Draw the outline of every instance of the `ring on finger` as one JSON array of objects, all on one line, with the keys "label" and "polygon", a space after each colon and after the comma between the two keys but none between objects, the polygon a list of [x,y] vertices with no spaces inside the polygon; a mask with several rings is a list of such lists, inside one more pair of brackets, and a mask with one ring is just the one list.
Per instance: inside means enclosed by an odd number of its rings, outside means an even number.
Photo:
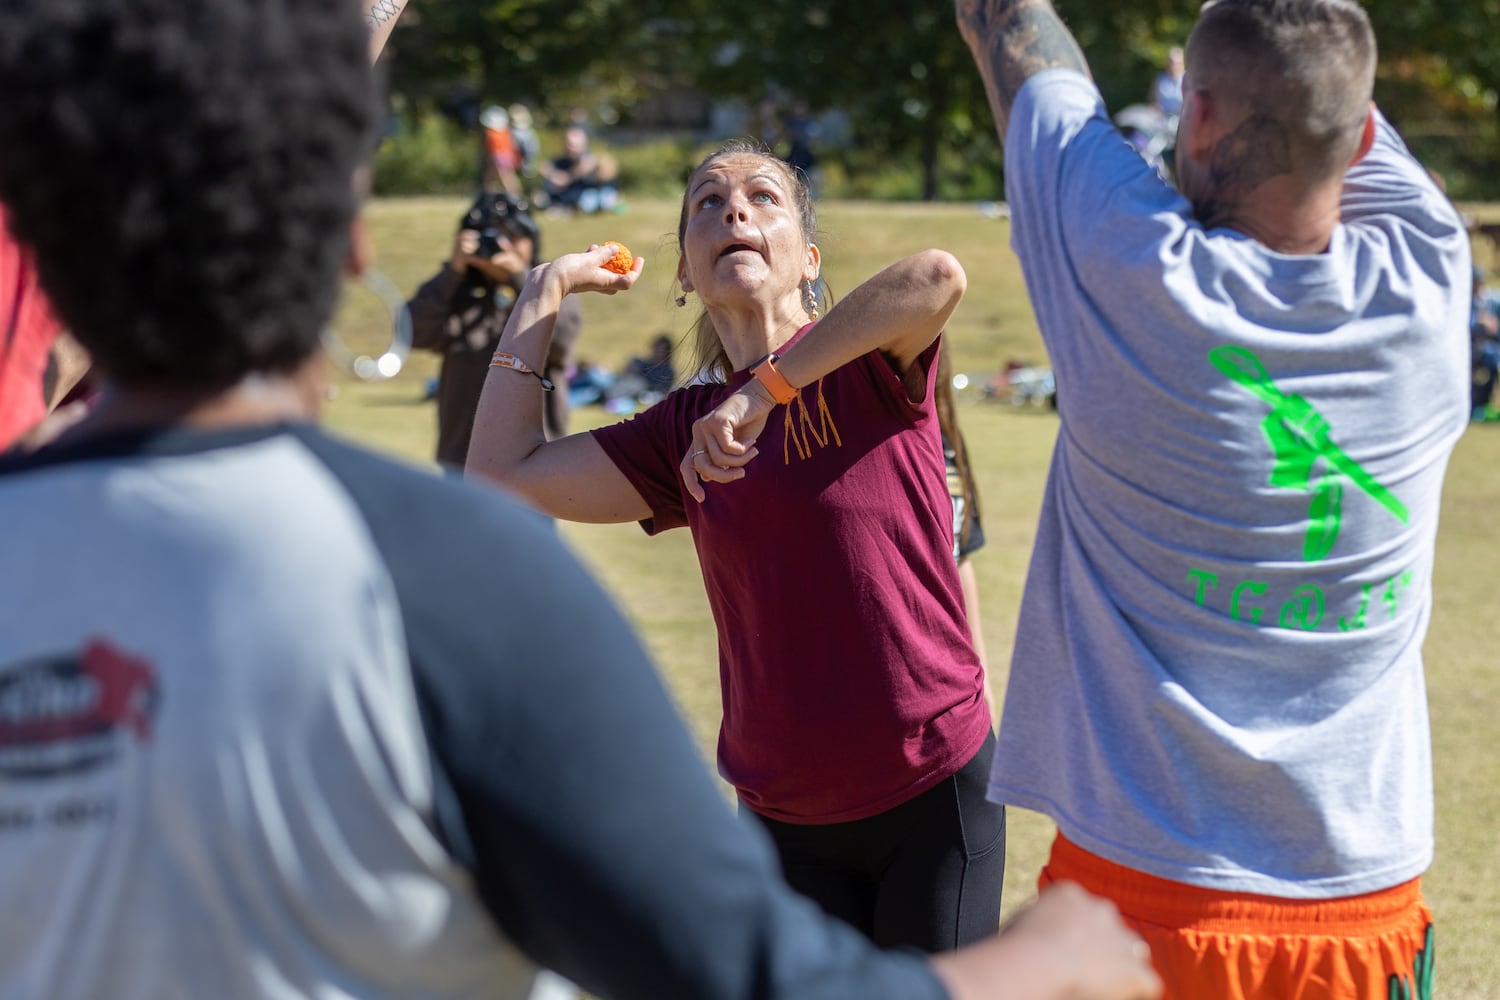
[{"label": "ring on finger", "polygon": [[706,454],[707,450],[705,449],[691,452],[690,459],[695,459],[697,456]]}]

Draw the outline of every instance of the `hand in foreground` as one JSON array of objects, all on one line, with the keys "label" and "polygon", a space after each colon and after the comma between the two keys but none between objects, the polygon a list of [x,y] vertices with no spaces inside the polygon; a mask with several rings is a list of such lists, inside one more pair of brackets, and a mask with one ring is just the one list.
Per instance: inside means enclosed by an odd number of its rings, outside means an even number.
[{"label": "hand in foreground", "polygon": [[629,270],[621,274],[605,266],[615,257],[619,245],[614,243],[592,244],[587,251],[561,255],[545,266],[560,281],[565,294],[590,291],[612,294],[630,289],[641,274],[645,261],[644,257],[635,257]]},{"label": "hand in foreground", "polygon": [[745,466],[759,453],[755,444],[775,403],[759,382],[753,380],[744,387],[731,394],[712,411],[694,422],[689,450],[680,463],[679,470],[688,492],[697,502],[703,502],[706,496],[701,482],[729,483],[742,478],[746,475]]},{"label": "hand in foreground", "polygon": [[1010,922],[1000,936],[953,953],[933,957],[934,966],[955,1000],[977,1000],[1002,997],[1029,1000],[1154,1000],[1162,995],[1162,983],[1152,968],[1147,944],[1123,924],[1113,904],[1088,894],[1073,883],[1061,882],[1043,892],[1039,899]]}]

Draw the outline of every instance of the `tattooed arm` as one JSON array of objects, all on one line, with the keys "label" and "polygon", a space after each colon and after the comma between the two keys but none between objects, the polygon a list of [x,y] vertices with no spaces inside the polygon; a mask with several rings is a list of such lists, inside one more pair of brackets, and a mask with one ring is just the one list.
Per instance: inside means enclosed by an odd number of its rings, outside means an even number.
[{"label": "tattooed arm", "polygon": [[1054,68],[1072,68],[1088,75],[1089,70],[1083,53],[1048,0],[956,0],[956,16],[960,31],[972,52],[984,82],[1001,141],[1005,140],[1011,108],[1020,89],[1029,77],[1043,70]]},{"label": "tattooed arm", "polygon": [[372,62],[378,58],[397,20],[408,5],[407,0],[361,0],[362,9],[370,34],[370,57]]}]

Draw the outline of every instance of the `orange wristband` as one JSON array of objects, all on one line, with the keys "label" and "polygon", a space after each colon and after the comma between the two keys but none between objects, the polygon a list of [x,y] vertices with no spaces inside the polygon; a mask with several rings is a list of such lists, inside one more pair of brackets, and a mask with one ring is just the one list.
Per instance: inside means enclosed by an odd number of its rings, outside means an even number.
[{"label": "orange wristband", "polygon": [[751,369],[752,375],[769,391],[776,404],[785,404],[798,397],[798,391],[775,366],[774,362],[781,357],[771,352]]}]

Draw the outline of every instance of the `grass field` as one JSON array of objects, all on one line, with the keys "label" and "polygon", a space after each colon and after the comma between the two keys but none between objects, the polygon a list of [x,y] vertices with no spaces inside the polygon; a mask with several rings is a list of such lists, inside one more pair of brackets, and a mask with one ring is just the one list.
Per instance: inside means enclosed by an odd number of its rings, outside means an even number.
[{"label": "grass field", "polygon": [[[1438,920],[1438,995],[1456,1000],[1500,1000],[1500,656],[1500,614],[1490,590],[1500,584],[1494,545],[1500,516],[1500,426],[1476,426],[1459,443],[1448,478],[1439,543],[1435,608],[1426,651],[1432,714],[1437,800],[1437,857],[1425,885]],[[955,252],[969,273],[969,292],[949,328],[958,368],[981,382],[1008,359],[1045,360],[1003,220],[986,218],[972,207],[845,203],[822,206],[824,266],[833,291],[842,294],[900,255],[933,245]],[[684,531],[649,540],[633,526],[564,525],[562,534],[630,613],[711,762],[719,712],[714,637],[690,540]],[[1016,410],[981,399],[971,390],[961,397],[962,418],[979,479],[988,544],[975,558],[981,588],[985,634],[996,691],[1004,690],[1004,669],[1057,419],[1041,409]],[[677,204],[640,200],[619,216],[543,220],[544,251],[549,255],[618,239],[649,260],[640,284],[629,295],[583,297],[586,323],[580,352],[617,367],[660,331],[681,338],[694,311],[673,308]],[[436,370],[436,356],[418,356],[396,380],[372,386],[343,381],[326,414],[330,427],[384,451],[427,462],[434,440],[434,411],[422,398],[423,381]],[[379,201],[370,207],[379,267],[408,293],[446,258],[454,224],[465,206],[459,198]],[[1005,908],[1008,913],[1030,896],[1052,832],[1048,821],[1034,814],[1012,810]],[[378,310],[372,297],[355,291],[344,312],[346,336],[370,351],[379,348]],[[610,418],[592,408],[575,414],[575,430]],[[1500,265],[1487,245],[1476,259]]]}]

